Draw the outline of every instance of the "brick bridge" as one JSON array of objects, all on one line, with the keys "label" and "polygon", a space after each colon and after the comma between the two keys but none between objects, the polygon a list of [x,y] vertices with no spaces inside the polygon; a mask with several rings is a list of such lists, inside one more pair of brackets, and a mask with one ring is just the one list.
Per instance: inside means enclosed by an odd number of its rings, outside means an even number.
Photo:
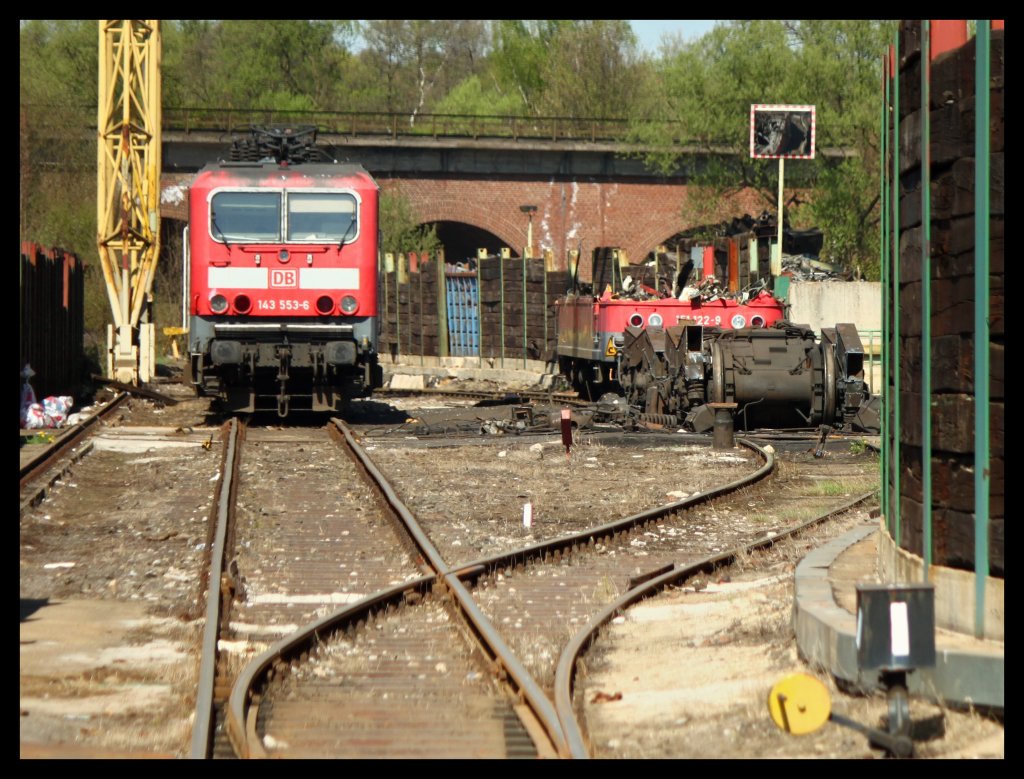
[{"label": "brick bridge", "polygon": [[[435,225],[449,261],[475,255],[479,247],[495,254],[503,247],[510,247],[513,256],[521,256],[527,244],[529,219],[520,206],[537,206],[532,219],[534,255],[550,249],[558,267],[564,268],[568,251],[581,248],[581,274],[586,275],[593,250],[605,247],[622,248],[633,262],[640,262],[654,249],[695,224],[684,224],[681,213],[688,185],[685,169],[666,177],[648,172],[639,160],[624,156],[627,147],[616,143],[498,139],[476,140],[461,138],[374,138],[321,135],[318,141],[331,147],[336,158],[360,163],[374,175],[384,191],[402,191],[407,197],[419,223]],[[162,218],[184,220],[183,189],[200,166],[226,152],[223,134],[165,133]],[[753,191],[743,189],[720,219],[758,213],[766,207]],[[689,167],[698,162],[694,156],[684,164]]]}]

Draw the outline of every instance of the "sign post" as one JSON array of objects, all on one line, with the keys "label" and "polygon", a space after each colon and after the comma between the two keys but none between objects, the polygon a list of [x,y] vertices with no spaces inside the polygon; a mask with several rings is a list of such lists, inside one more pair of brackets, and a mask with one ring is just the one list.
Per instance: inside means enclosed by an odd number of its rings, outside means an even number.
[{"label": "sign post", "polygon": [[781,275],[784,214],[784,159],[813,159],[815,155],[816,109],[814,105],[795,105],[755,104],[751,106],[750,123],[750,156],[754,159],[779,159],[777,247],[771,254],[771,273],[773,277]]}]

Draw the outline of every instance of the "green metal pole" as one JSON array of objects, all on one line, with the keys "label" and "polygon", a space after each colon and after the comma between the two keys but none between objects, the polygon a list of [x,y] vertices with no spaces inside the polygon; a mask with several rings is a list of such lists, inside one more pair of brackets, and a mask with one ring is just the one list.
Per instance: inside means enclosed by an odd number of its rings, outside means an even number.
[{"label": "green metal pole", "polygon": [[437,305],[439,326],[438,331],[438,347],[439,357],[450,357],[449,326],[447,310],[447,294],[445,270],[445,259],[443,250],[439,250],[436,257],[437,265],[437,280],[438,288]]},{"label": "green metal pole", "polygon": [[990,371],[989,362],[989,267],[990,261],[989,228],[990,145],[989,141],[990,105],[990,20],[976,20],[976,70],[975,79],[976,117],[975,140],[975,301],[974,364],[975,412],[975,466],[974,470],[975,510],[975,636],[984,637],[985,585],[989,570],[988,539],[990,459],[989,398]]},{"label": "green metal pole", "polygon": [[396,324],[396,334],[397,352],[396,357],[403,353],[401,339],[400,293],[401,281],[401,276],[400,267],[402,260],[400,255],[396,255],[395,272],[395,282]]},{"label": "green metal pole", "polygon": [[544,340],[542,356],[547,353],[548,347],[548,305],[549,307],[548,290],[547,261],[546,257],[543,260],[543,273],[544,325]]},{"label": "green metal pole", "polygon": [[523,327],[523,369],[526,370],[527,366],[527,273],[527,258],[524,256],[522,260],[522,273],[523,277],[522,284]]},{"label": "green metal pole", "polygon": [[880,269],[882,293],[882,331],[881,354],[882,375],[880,396],[881,402],[882,443],[880,463],[881,469],[882,508],[887,528],[891,531],[891,515],[889,505],[889,476],[888,472],[889,452],[888,432],[890,427],[888,417],[888,318],[889,304],[888,275],[888,191],[887,162],[888,146],[889,60],[887,51],[882,62],[883,96],[881,118],[880,153]]},{"label": "green metal pole", "polygon": [[500,326],[500,349],[501,367],[504,368],[505,345],[505,317],[504,294],[504,259],[499,255],[498,259],[499,265],[500,293],[500,309],[501,313]]},{"label": "green metal pole", "polygon": [[892,257],[892,291],[894,303],[892,322],[893,336],[892,356],[894,386],[892,403],[894,423],[893,427],[894,437],[894,478],[893,483],[895,541],[898,548],[901,538],[901,514],[900,510],[901,490],[901,428],[900,405],[900,310],[899,265],[900,261],[899,246],[899,204],[899,173],[900,151],[899,118],[899,31],[896,32],[892,67],[893,119],[892,142],[893,177],[892,182],[892,216],[891,231],[893,236]]},{"label": "green metal pole", "polygon": [[480,272],[480,263],[478,262],[476,268],[476,296],[478,347],[478,366],[482,367],[483,353],[484,353],[482,337],[482,276]]},{"label": "green metal pole", "polygon": [[383,274],[384,292],[384,320],[383,324],[385,332],[388,334],[388,340],[390,343],[390,329],[387,323],[389,311],[388,286],[388,276],[385,265]]},{"label": "green metal pole", "polygon": [[421,367],[424,365],[425,361],[423,317],[423,276],[422,255],[417,263],[418,293],[419,303],[418,308],[420,340],[419,346]]},{"label": "green metal pole", "polygon": [[931,317],[930,284],[931,274],[930,251],[931,246],[930,213],[930,35],[930,20],[922,20],[921,53],[921,114],[922,217],[921,275],[922,293],[921,324],[921,385],[922,435],[921,446],[922,468],[923,581],[927,583],[932,559],[932,506],[931,381],[931,362],[930,323]]}]

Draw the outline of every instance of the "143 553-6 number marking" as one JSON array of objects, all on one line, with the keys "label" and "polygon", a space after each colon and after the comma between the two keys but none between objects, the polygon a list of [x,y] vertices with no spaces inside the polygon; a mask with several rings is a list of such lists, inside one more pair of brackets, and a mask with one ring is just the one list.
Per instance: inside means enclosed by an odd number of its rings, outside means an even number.
[{"label": "143 553-6 number marking", "polygon": [[308,300],[280,299],[266,299],[257,302],[257,310],[274,311],[310,311],[310,304]]}]

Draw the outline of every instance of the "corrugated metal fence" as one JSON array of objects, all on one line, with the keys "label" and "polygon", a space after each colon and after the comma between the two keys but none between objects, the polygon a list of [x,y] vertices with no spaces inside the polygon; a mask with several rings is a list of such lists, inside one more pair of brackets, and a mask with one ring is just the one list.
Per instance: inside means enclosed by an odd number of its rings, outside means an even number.
[{"label": "corrugated metal fence", "polygon": [[38,398],[54,395],[75,395],[83,378],[83,343],[84,265],[75,255],[58,248],[47,249],[31,242],[21,244],[20,275],[20,361],[17,367],[19,373],[27,362],[35,373],[31,383]]}]

